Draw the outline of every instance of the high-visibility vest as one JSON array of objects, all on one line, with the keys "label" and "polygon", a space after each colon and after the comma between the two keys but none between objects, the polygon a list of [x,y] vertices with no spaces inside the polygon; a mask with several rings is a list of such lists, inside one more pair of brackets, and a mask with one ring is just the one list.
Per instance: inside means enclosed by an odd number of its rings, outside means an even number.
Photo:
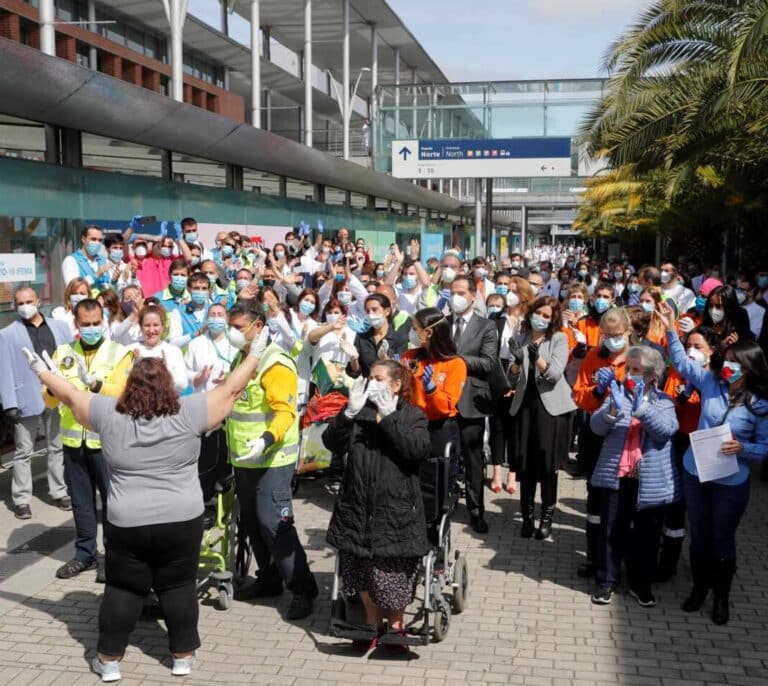
[{"label": "high-visibility vest", "polygon": [[[61,402],[59,406],[60,418],[60,427],[63,445],[74,448],[79,448],[85,440],[86,448],[98,450],[102,447],[97,433],[86,430],[75,418],[70,408]],[[87,391],[88,389],[79,377],[77,359],[80,358],[84,363],[86,358],[81,344],[78,340],[72,344],[65,344],[58,347],[54,353],[53,359],[63,377],[80,390]],[[97,350],[91,361],[88,371],[95,376],[104,381],[108,379],[114,368],[130,351],[127,347],[110,340],[104,340]]]},{"label": "high-visibility vest", "polygon": [[[297,369],[295,361],[277,345],[272,344],[266,350],[259,365],[255,378],[251,379],[234,405],[232,412],[226,422],[226,431],[230,462],[235,466],[241,468],[259,468],[280,467],[293,464],[297,461],[299,448],[299,420],[298,413],[285,435],[266,450],[258,463],[241,464],[235,461],[238,457],[245,455],[249,452],[247,441],[260,438],[267,430],[274,416],[261,383],[263,375],[276,364],[283,365],[297,375]],[[243,359],[241,354],[238,361]]]}]

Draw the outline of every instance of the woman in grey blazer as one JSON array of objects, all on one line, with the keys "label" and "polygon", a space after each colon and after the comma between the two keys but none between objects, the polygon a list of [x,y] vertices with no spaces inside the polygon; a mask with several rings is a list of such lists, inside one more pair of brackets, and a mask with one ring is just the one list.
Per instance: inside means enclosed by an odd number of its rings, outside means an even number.
[{"label": "woman in grey blazer", "polygon": [[545,295],[535,300],[523,325],[524,337],[514,351],[510,345],[511,361],[509,374],[515,393],[510,409],[510,415],[515,417],[513,445],[516,453],[517,477],[520,483],[522,523],[520,535],[528,539],[534,534],[534,505],[536,484],[541,483],[542,514],[535,538],[542,540],[550,536],[557,495],[557,472],[567,462],[570,437],[571,415],[576,409],[564,372],[569,355],[567,337],[561,330],[561,309],[557,299]]}]

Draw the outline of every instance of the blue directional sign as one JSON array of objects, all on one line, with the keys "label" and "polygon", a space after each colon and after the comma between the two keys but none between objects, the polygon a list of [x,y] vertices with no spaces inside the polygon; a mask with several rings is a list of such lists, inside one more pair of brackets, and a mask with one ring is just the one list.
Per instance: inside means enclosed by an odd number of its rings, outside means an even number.
[{"label": "blue directional sign", "polygon": [[419,140],[418,160],[469,160],[512,159],[571,158],[571,140],[568,136],[560,138],[525,138],[481,140],[463,139]]}]

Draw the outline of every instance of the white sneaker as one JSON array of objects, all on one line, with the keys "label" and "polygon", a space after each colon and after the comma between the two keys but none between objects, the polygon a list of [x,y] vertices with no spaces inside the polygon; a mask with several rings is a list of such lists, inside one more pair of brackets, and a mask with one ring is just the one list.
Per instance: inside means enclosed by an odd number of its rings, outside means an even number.
[{"label": "white sneaker", "polygon": [[184,676],[189,675],[197,657],[197,651],[190,657],[182,658],[173,657],[172,675],[177,676]]},{"label": "white sneaker", "polygon": [[102,662],[98,655],[91,660],[91,667],[95,673],[101,676],[101,681],[107,683],[119,681],[121,679],[120,666],[119,661],[112,661]]}]

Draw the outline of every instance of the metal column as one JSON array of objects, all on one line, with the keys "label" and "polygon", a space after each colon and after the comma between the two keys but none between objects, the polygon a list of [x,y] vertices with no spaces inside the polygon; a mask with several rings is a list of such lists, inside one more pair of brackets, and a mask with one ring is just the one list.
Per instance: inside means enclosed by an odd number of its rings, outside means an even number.
[{"label": "metal column", "polygon": [[417,111],[418,101],[418,97],[416,91],[417,75],[416,68],[412,69],[411,81],[413,86],[412,107],[412,125],[411,138],[416,139],[420,137],[417,130],[418,122],[418,115]]},{"label": "metal column", "polygon": [[493,179],[489,177],[486,181],[486,198],[485,215],[486,255],[490,255],[493,251],[493,240],[492,242],[493,226],[492,216],[493,212]]},{"label": "metal column", "polygon": [[483,254],[482,239],[483,239],[482,232],[482,179],[475,179],[475,255],[479,256]]},{"label": "metal column", "polygon": [[343,128],[343,156],[345,160],[349,159],[350,153],[350,133],[349,129],[350,125],[351,104],[350,91],[350,0],[343,0],[344,5],[343,14],[343,86],[342,90],[343,94],[342,110]]},{"label": "metal column", "polygon": [[400,90],[399,86],[401,77],[400,72],[400,50],[397,46],[394,50],[394,67],[395,75],[394,112],[395,116],[394,135],[395,139],[400,139]]},{"label": "metal column", "polygon": [[527,237],[528,231],[528,209],[526,205],[521,205],[521,244],[519,252],[524,255],[526,248]]},{"label": "metal column", "polygon": [[304,5],[304,142],[306,146],[313,147],[313,129],[312,74],[312,0],[305,0]]},{"label": "metal column", "polygon": [[377,95],[376,91],[378,84],[378,36],[376,30],[376,25],[372,23],[371,28],[371,93],[369,107],[369,115],[370,119],[369,128],[369,149],[368,153],[373,157],[378,149],[377,134],[378,129],[377,118]]},{"label": "metal column", "polygon": [[162,0],[170,30],[171,50],[172,84],[171,92],[173,99],[179,102],[184,102],[183,75],[183,29],[187,13],[188,0]]},{"label": "metal column", "polygon": [[[94,0],[88,0],[87,7],[87,17],[89,22],[88,30],[96,34],[98,25],[94,23],[96,20],[96,6]],[[98,71],[98,57],[97,48],[91,44],[89,47],[89,68],[94,71]]]},{"label": "metal column", "polygon": [[40,0],[39,14],[40,24],[40,48],[43,53],[54,56],[56,55],[55,27],[54,23],[55,19],[55,15],[54,0]]},{"label": "metal column", "polygon": [[251,110],[252,126],[256,128],[261,128],[261,89],[260,66],[260,48],[259,44],[260,24],[260,8],[259,4],[260,0],[251,0],[250,24],[251,34],[251,75],[252,79],[251,90]]},{"label": "metal column", "polygon": [[229,23],[228,19],[229,13],[229,0],[220,0],[220,29],[223,34],[227,36],[229,35]]}]

